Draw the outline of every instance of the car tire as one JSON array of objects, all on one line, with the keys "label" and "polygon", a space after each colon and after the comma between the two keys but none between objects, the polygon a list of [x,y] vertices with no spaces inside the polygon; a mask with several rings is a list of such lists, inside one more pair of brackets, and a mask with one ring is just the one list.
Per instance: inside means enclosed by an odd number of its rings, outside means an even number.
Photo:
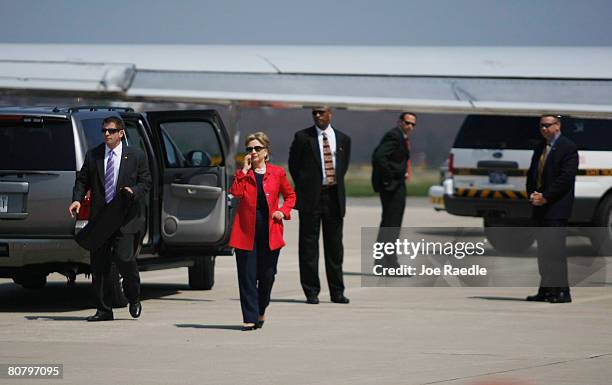
[{"label": "car tire", "polygon": [[34,274],[30,274],[20,275],[13,277],[13,281],[17,284],[21,285],[23,288],[30,289],[42,289],[46,285],[47,279],[47,274],[38,274],[32,273]]},{"label": "car tire", "polygon": [[535,236],[529,227],[525,226],[510,225],[502,220],[497,219],[485,218],[484,220],[485,234],[491,245],[499,252],[503,254],[520,254],[525,252],[530,249],[534,242]]},{"label": "car tire", "polygon": [[211,290],[214,285],[214,278],[215,256],[203,256],[195,258],[193,266],[188,267],[188,271],[189,285],[191,289],[200,290]]},{"label": "car tire", "polygon": [[127,306],[128,301],[124,294],[120,275],[116,265],[112,262],[110,273],[112,281],[112,308],[122,308]]},{"label": "car tire", "polygon": [[603,256],[608,256],[612,254],[612,195],[608,195],[600,204],[594,214],[593,223],[594,228],[589,229],[589,237],[593,248],[594,248],[598,255]]}]

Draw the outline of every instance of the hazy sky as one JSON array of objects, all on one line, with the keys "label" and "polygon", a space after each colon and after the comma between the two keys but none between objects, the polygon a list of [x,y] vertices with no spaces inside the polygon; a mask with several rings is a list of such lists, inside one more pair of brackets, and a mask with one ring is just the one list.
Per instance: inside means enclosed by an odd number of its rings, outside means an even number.
[{"label": "hazy sky", "polygon": [[612,1],[608,0],[389,0],[313,0],[308,1],[278,0],[176,0],[172,1],[116,0],[93,1],[89,0],[0,0],[0,42],[107,43],[251,44],[339,44],[362,45],[612,45]]}]

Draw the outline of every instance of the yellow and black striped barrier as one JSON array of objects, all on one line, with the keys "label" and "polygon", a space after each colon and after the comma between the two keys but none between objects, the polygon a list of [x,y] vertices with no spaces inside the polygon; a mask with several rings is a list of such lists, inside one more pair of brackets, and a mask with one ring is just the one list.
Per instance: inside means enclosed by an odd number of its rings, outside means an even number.
[{"label": "yellow and black striped barrier", "polygon": [[516,176],[526,176],[528,171],[527,169],[503,169],[481,168],[453,168],[453,174],[460,176],[473,175],[488,176],[492,172],[502,172],[509,176],[515,177]]},{"label": "yellow and black striped barrier", "polygon": [[[527,176],[528,170],[526,169],[503,169],[481,168],[453,168],[453,174],[459,176],[484,176],[488,175],[493,171],[506,173],[505,174],[510,177],[523,176]],[[576,172],[578,176],[612,176],[612,169],[603,169],[593,168],[591,169],[580,169]]]},{"label": "yellow and black striped barrier", "polygon": [[458,197],[476,198],[491,199],[507,199],[516,200],[527,199],[527,191],[501,190],[481,189],[459,188],[454,189],[454,195]]},{"label": "yellow and black striped barrier", "polygon": [[436,197],[438,196],[430,196],[430,200],[432,204],[443,205],[444,205],[444,199],[442,196]]},{"label": "yellow and black striped barrier", "polygon": [[612,176],[612,169],[584,169],[580,170],[579,168],[578,173],[578,175],[595,176]]}]

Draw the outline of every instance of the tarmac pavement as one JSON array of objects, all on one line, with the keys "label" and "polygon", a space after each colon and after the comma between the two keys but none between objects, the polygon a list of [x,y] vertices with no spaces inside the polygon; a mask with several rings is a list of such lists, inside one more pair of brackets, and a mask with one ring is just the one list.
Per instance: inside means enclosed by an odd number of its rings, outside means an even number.
[{"label": "tarmac pavement", "polygon": [[[598,287],[577,287],[572,289],[573,304],[526,303],[524,297],[535,292],[534,287],[361,287],[360,227],[379,225],[380,211],[377,198],[349,199],[344,231],[346,295],[352,300],[349,305],[330,303],[326,286],[323,262],[321,257],[322,292],[320,305],[305,304],[299,281],[297,257],[297,212],[284,228],[287,245],[281,253],[277,277],[264,329],[248,332],[240,332],[241,318],[234,257],[217,258],[215,287],[210,291],[188,290],[186,268],[142,273],[143,312],[140,319],[132,320],[126,308],[115,309],[115,322],[87,323],[84,318],[93,313],[88,280],[79,275],[76,286],[68,287],[61,275],[50,276],[50,282],[44,290],[26,290],[6,279],[0,279],[0,364],[63,364],[64,379],[0,379],[1,384],[250,384],[418,384],[609,385],[612,381],[612,279]],[[404,226],[481,226],[481,219],[449,216],[446,212],[435,212],[424,198],[409,199],[404,221]],[[537,263],[532,257],[519,262],[537,277]]]}]

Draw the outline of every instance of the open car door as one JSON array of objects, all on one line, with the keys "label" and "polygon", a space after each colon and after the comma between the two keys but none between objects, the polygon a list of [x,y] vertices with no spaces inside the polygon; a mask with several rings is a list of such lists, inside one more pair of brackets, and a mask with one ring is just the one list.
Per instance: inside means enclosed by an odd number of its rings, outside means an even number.
[{"label": "open car door", "polygon": [[162,181],[161,208],[160,216],[161,252],[169,252],[173,254],[216,255],[224,249],[229,235],[230,216],[228,198],[228,173],[227,164],[232,162],[227,157],[230,142],[228,134],[217,112],[213,110],[194,110],[190,111],[165,111],[147,112],[146,116],[157,146],[156,155],[161,166]]}]

